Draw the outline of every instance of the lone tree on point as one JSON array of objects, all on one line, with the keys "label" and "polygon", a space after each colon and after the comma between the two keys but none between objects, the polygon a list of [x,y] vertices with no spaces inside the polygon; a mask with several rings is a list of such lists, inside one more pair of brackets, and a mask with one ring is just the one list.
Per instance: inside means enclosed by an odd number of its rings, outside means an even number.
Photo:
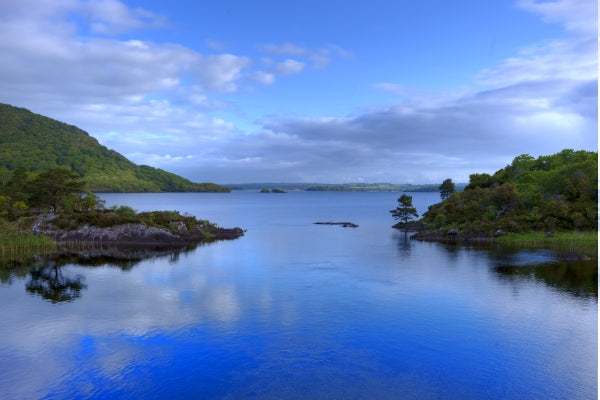
[{"label": "lone tree on point", "polygon": [[398,199],[399,206],[395,209],[390,211],[390,212],[394,218],[399,219],[406,224],[410,220],[414,217],[418,217],[419,216],[417,212],[415,207],[413,207],[412,202],[412,197],[405,194],[402,194]]},{"label": "lone tree on point", "polygon": [[455,185],[449,177],[448,179],[443,180],[443,182],[439,187],[441,199],[444,200],[450,196],[450,194],[454,193],[455,191]]}]

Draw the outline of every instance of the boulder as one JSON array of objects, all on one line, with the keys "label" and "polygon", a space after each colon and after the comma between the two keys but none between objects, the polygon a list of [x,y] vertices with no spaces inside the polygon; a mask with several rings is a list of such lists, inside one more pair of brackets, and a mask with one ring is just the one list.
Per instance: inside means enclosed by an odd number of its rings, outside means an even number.
[{"label": "boulder", "polygon": [[457,236],[459,232],[458,229],[459,228],[451,228],[444,234],[447,236]]}]

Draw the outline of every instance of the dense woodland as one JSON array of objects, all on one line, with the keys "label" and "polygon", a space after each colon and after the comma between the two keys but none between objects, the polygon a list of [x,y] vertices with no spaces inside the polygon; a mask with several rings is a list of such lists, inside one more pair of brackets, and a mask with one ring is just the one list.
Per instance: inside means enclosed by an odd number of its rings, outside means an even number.
[{"label": "dense woodland", "polygon": [[450,194],[440,203],[430,206],[428,211],[421,218],[428,228],[445,229],[453,226],[463,231],[489,234],[499,230],[510,232],[569,230],[593,231],[598,228],[598,152],[578,151],[567,149],[556,154],[535,158],[527,154],[516,157],[511,164],[491,175],[483,173],[470,175],[470,181],[463,192]]},{"label": "dense woodland", "polygon": [[26,109],[0,103],[0,184],[4,184],[11,179],[13,171],[20,167],[25,169],[32,179],[39,174],[52,169],[62,167],[74,172],[86,181],[88,189],[97,192],[222,192],[230,189],[211,183],[195,183],[174,174],[148,166],[137,166],[120,154],[99,144],[97,140],[79,128],[33,113]]}]

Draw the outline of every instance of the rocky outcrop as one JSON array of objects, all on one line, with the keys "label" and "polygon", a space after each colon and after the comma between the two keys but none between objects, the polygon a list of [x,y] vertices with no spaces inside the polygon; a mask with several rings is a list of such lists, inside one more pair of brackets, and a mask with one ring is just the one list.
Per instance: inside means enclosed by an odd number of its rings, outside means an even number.
[{"label": "rocky outcrop", "polygon": [[125,244],[129,245],[140,244],[152,245],[159,244],[182,246],[186,244],[185,240],[167,230],[154,227],[149,227],[143,224],[138,224],[130,223],[126,224],[103,228],[93,226],[85,225],[76,230],[53,230],[41,231],[37,233],[49,236],[58,242],[75,242],[107,244]]},{"label": "rocky outcrop", "polygon": [[420,231],[410,236],[410,239],[425,241],[447,242],[451,243],[462,242],[487,242],[494,241],[494,236],[481,233],[461,233],[458,229],[454,228],[445,232],[443,231]]},{"label": "rocky outcrop", "polygon": [[109,244],[131,246],[158,246],[181,247],[193,244],[218,240],[233,239],[243,236],[244,232],[241,228],[226,229],[214,225],[204,226],[190,230],[183,224],[172,223],[172,229],[154,227],[139,223],[132,223],[117,225],[109,227],[100,227],[84,225],[75,230],[68,230],[58,229],[51,224],[38,223],[33,226],[34,233],[51,237],[59,243],[73,242],[78,243],[103,244]]}]

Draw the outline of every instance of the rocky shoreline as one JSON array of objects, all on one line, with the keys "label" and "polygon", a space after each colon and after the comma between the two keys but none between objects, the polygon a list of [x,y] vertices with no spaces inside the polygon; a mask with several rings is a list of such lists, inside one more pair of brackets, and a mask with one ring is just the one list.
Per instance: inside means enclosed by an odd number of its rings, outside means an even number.
[{"label": "rocky shoreline", "polygon": [[[465,244],[468,243],[475,244],[494,243],[496,238],[508,234],[500,230],[496,231],[493,235],[480,233],[471,233],[467,232],[461,233],[456,227],[445,231],[437,231],[425,230],[423,224],[412,222],[405,224],[400,222],[392,227],[407,232],[411,232],[410,239],[413,240],[454,244],[461,243]],[[560,259],[566,261],[583,261],[590,260],[590,257],[570,251],[558,255]],[[552,232],[548,232],[545,237],[550,238],[554,236]]]},{"label": "rocky shoreline", "polygon": [[51,223],[52,218],[42,218],[32,227],[32,231],[37,235],[49,236],[59,243],[71,243],[105,245],[142,246],[182,247],[199,243],[235,239],[244,235],[244,231],[240,228],[223,228],[213,224],[203,224],[191,229],[187,228],[183,222],[173,222],[169,229],[151,226],[141,223],[128,223],[105,227],[92,226],[87,223],[75,229],[59,229]]},{"label": "rocky shoreline", "polygon": [[399,222],[392,227],[407,232],[411,232],[410,239],[414,240],[438,242],[456,243],[459,242],[493,242],[498,237],[505,235],[507,233],[500,230],[496,231],[493,235],[481,233],[461,232],[456,228],[449,229],[445,231],[439,231],[427,230],[425,224],[412,221],[406,223]]}]

